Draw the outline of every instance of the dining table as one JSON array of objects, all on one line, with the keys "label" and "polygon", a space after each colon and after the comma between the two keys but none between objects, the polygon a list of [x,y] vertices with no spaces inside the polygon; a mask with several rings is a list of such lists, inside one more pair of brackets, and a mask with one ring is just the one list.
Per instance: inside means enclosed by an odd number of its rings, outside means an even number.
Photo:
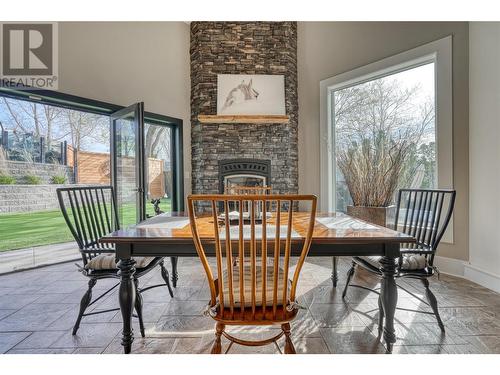
[{"label": "dining table", "polygon": [[[415,242],[415,238],[407,234],[366,222],[342,213],[332,212],[317,212],[311,244],[307,257],[374,256],[379,256],[381,279],[379,305],[384,317],[383,338],[387,352],[391,353],[396,339],[394,319],[398,296],[398,292],[395,277],[397,264],[400,253],[401,244]],[[197,257],[198,255],[194,244],[188,215],[184,212],[169,212],[148,219],[136,225],[117,230],[101,238],[100,243],[113,244],[115,248],[120,280],[118,296],[123,325],[121,342],[126,354],[131,353],[134,337],[132,326],[132,317],[135,304],[136,292],[134,283],[135,263],[134,257]],[[310,213],[297,211],[293,213],[292,228],[295,234],[292,239],[292,257],[300,254],[307,229],[307,221]],[[208,256],[215,256],[214,241],[214,224],[208,216],[194,219],[201,221],[199,224],[201,240]]]}]

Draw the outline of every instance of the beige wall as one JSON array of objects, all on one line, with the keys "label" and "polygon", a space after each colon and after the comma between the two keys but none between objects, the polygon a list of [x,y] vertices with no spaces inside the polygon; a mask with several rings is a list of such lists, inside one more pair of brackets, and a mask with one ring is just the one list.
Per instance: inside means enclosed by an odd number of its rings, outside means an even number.
[{"label": "beige wall", "polygon": [[500,201],[498,197],[500,189],[500,175],[497,170],[500,162],[500,54],[500,22],[471,22],[470,27],[470,137],[469,143],[470,151],[470,264],[466,265],[465,276],[500,293]]},{"label": "beige wall", "polygon": [[65,22],[59,24],[59,91],[66,93],[125,106],[141,101],[145,102],[146,111],[177,117],[184,121],[184,162],[185,190],[190,189],[190,100],[189,25],[183,22],[91,22],[85,23]]},{"label": "beige wall", "polygon": [[320,189],[319,152],[320,148],[319,123],[319,81],[413,48],[449,35],[453,35],[453,109],[454,182],[457,193],[457,199],[454,222],[454,245],[442,244],[438,255],[464,260],[468,260],[468,24],[440,22],[436,23],[352,22],[300,22],[298,28],[299,126],[299,190],[303,193],[314,193],[319,195]]}]

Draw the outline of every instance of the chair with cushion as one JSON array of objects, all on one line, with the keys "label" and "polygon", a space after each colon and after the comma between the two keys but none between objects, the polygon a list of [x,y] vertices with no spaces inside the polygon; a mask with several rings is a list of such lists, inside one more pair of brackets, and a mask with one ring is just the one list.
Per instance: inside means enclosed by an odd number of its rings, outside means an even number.
[{"label": "chair with cushion", "polygon": [[[221,353],[221,335],[230,341],[226,353],[234,343],[249,346],[260,346],[273,343],[278,347],[277,340],[285,335],[285,353],[296,353],[290,337],[290,323],[297,314],[299,306],[296,301],[296,290],[300,272],[310,247],[314,227],[316,207],[316,197],[311,195],[192,195],[187,198],[191,229],[196,248],[207,276],[211,297],[206,311],[216,322],[216,337],[211,352],[216,355]],[[281,329],[278,334],[265,340],[251,341],[235,337],[225,330],[226,325],[247,326],[281,325]],[[292,245],[301,251],[293,274],[289,270]],[[299,201],[310,205],[310,212],[294,212],[293,209]],[[229,203],[236,204],[239,215],[236,220],[229,217]],[[215,246],[216,266],[212,267],[207,258],[207,250],[211,251]],[[261,220],[257,219],[256,208],[259,203],[263,209]],[[293,228],[292,223],[299,221],[300,234]],[[244,216],[244,207],[249,207],[249,216]],[[224,212],[219,214],[221,204]]]},{"label": "chair with cushion", "polygon": [[[417,240],[414,244],[401,244],[401,255],[397,262],[396,278],[418,279],[424,284],[427,301],[423,300],[407,289],[398,284],[398,287],[404,290],[425,304],[431,307],[432,312],[417,311],[415,312],[434,314],[441,330],[445,331],[444,325],[440,317],[436,298],[430,289],[428,278],[434,275],[437,269],[434,265],[435,254],[452,216],[456,194],[455,190],[437,189],[400,189],[398,198],[394,228],[412,236]],[[372,256],[370,257],[353,257],[352,266],[349,271],[345,288],[341,297],[345,298],[349,286],[358,287],[378,293],[377,291],[359,285],[349,284],[358,266],[382,277],[379,263],[380,257]],[[381,311],[379,318],[379,329],[381,329],[384,317]]]},{"label": "chair with cushion", "polygon": [[[120,308],[96,311],[85,313],[88,308],[117,287],[119,282],[92,301],[92,289],[100,279],[120,279],[116,262],[115,250],[111,245],[99,243],[99,239],[105,235],[120,228],[116,205],[116,201],[113,188],[109,186],[88,186],[83,187],[58,188],[57,193],[59,204],[64,218],[79,247],[84,267],[78,265],[80,272],[89,279],[88,288],[81,300],[79,313],[72,332],[75,336],[83,317],[111,311],[116,311]],[[171,298],[173,294],[169,281],[169,277],[162,257],[136,257],[134,281],[137,293],[135,309],[139,320],[141,335],[145,335],[142,313],[142,292],[158,287],[167,285]],[[159,265],[164,283],[139,289],[139,279]]]}]

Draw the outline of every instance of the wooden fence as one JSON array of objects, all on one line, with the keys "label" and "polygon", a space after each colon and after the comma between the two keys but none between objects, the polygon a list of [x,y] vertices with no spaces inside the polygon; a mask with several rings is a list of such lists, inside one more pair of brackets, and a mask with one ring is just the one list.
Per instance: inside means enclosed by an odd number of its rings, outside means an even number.
[{"label": "wooden fence", "polygon": [[[68,165],[74,168],[76,163],[75,183],[84,184],[101,184],[110,185],[110,154],[84,151],[77,151],[72,147],[68,145],[67,155]],[[160,198],[171,191],[167,188],[166,175],[164,168],[164,161],[160,159],[148,158],[148,170],[149,198]],[[135,159],[131,157],[121,158],[121,173],[126,179],[128,175],[130,181],[133,182],[133,177],[135,173]]]}]

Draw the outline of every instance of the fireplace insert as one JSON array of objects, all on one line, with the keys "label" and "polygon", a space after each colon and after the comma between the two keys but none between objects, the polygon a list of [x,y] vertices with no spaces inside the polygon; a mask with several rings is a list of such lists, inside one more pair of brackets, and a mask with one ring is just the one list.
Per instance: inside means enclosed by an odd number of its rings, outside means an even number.
[{"label": "fireplace insert", "polygon": [[219,161],[219,193],[224,193],[226,187],[241,186],[255,187],[262,186],[270,186],[271,178],[271,165],[270,160],[248,159],[231,159]]}]

